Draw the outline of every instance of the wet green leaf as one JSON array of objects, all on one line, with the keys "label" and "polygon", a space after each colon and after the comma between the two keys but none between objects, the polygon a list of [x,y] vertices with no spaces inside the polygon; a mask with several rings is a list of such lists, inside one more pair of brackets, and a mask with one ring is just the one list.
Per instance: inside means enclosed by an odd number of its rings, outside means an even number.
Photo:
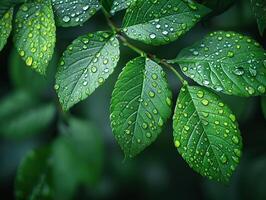
[{"label": "wet green leaf", "polygon": [[249,37],[233,32],[224,32],[220,31],[211,33],[202,40],[191,46],[182,50],[174,62],[179,64],[183,72],[189,77],[201,85],[211,88],[219,92],[223,92],[230,95],[247,96],[253,96],[265,94],[266,90],[266,53],[262,47],[259,44]]},{"label": "wet green leaf", "polygon": [[160,45],[167,44],[177,39],[188,31],[204,16],[209,12],[209,9],[203,6],[192,1],[174,0],[138,0],[129,7],[123,22],[123,32],[129,37],[133,39],[141,41],[147,44],[154,45]]},{"label": "wet green leaf", "polygon": [[105,10],[109,12],[111,10],[113,3],[114,0],[100,0],[101,4],[105,9]]},{"label": "wet green leaf", "polygon": [[174,143],[180,154],[189,165],[192,168],[203,176],[222,182],[228,182],[240,159],[242,147],[242,140],[235,115],[231,111],[228,106],[222,102],[219,96],[202,87],[194,87],[186,86],[182,88],[177,101],[173,119],[174,139]]},{"label": "wet green leaf", "polygon": [[15,188],[15,195],[17,200],[52,200],[54,199],[51,179],[50,172],[51,169],[49,164],[50,150],[49,148],[44,148],[32,151],[31,151],[25,156],[20,165],[17,172]]},{"label": "wet green leaf", "polygon": [[254,14],[257,20],[258,27],[261,35],[263,35],[264,31],[266,27],[266,1],[264,0],[250,0],[251,2],[251,6]]},{"label": "wet green leaf", "polygon": [[112,95],[111,106],[111,119],[113,132],[126,157],[130,158],[135,156],[142,151],[153,142],[155,141],[158,136],[162,131],[163,126],[171,113],[172,96],[171,92],[168,88],[168,85],[165,76],[165,74],[160,66],[151,60],[143,57],[139,57],[129,62],[123,70],[119,77]]},{"label": "wet green leaf", "polygon": [[32,96],[25,92],[22,91],[11,94],[0,101],[0,135],[7,138],[16,139],[21,139],[25,138],[42,133],[43,131],[47,129],[53,120],[55,116],[55,109],[54,105],[50,104],[41,104],[35,100]]},{"label": "wet green leaf", "polygon": [[62,136],[58,138],[55,142],[53,146],[53,156],[52,156],[54,184],[56,193],[56,199],[73,199],[73,195],[80,185],[93,186],[99,179],[102,171],[103,159],[103,142],[98,130],[92,124],[87,121],[74,118],[70,118],[68,121],[68,127],[61,127],[61,132]]},{"label": "wet green leaf", "polygon": [[12,8],[4,14],[3,17],[0,18],[0,51],[2,50],[5,45],[10,34],[12,29],[13,10],[13,8]]},{"label": "wet green leaf", "polygon": [[136,0],[114,0],[113,5],[111,10],[111,14],[114,14],[119,11],[126,9],[130,6],[130,4],[134,2]]},{"label": "wet green leaf", "polygon": [[99,0],[77,0],[73,1],[67,0],[52,0],[52,3],[55,14],[56,20],[56,24],[59,26],[67,27],[81,25],[89,19],[101,8],[100,5]]},{"label": "wet green leaf", "polygon": [[56,89],[62,106],[64,110],[67,110],[75,104],[85,99],[94,92],[96,88],[103,84],[107,78],[111,75],[118,62],[120,53],[119,48],[119,43],[115,36],[108,32],[97,32],[95,33],[90,33],[86,35],[80,37],[73,41],[73,42],[67,49],[64,53],[60,63],[56,77],[56,82],[55,89]]},{"label": "wet green leaf", "polygon": [[35,1],[31,1],[22,5],[19,9],[16,16],[15,25],[15,29],[14,42],[17,50],[27,65],[43,75],[46,73],[46,69],[53,55],[56,37],[55,34],[55,26],[54,17],[50,1],[40,0]]}]

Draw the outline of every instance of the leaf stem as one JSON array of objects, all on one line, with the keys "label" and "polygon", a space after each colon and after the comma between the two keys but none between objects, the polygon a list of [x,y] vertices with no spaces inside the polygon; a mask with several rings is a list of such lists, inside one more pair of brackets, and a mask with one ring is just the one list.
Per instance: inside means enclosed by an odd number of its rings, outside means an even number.
[{"label": "leaf stem", "polygon": [[146,52],[132,44],[121,34],[121,29],[116,26],[112,21],[110,18],[111,18],[111,15],[107,12],[105,8],[102,7],[102,10],[106,19],[108,24],[115,34],[117,34],[118,39],[123,43],[123,45],[131,49],[137,53],[144,57],[148,57],[159,64],[161,64],[171,70],[177,77],[182,84],[185,85],[187,84],[186,80],[182,77],[180,73],[169,63],[164,59],[160,59],[155,55],[146,53]]}]

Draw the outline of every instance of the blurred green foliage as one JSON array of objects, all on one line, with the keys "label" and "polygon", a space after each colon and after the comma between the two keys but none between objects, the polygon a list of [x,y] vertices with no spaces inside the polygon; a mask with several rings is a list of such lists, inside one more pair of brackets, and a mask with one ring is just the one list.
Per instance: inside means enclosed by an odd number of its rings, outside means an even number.
[{"label": "blurred green foliage", "polygon": [[[226,199],[231,200],[266,200],[265,184],[266,174],[266,102],[265,98],[244,98],[222,95],[222,99],[228,103],[237,116],[244,141],[244,153],[237,172],[233,177],[228,186],[218,184],[201,177],[190,169],[178,155],[172,143],[172,127],[170,122],[157,141],[141,155],[133,160],[123,162],[122,154],[113,137],[109,120],[109,107],[111,93],[118,75],[121,69],[129,59],[136,57],[135,53],[121,46],[122,58],[116,71],[104,85],[85,101],[74,107],[71,113],[66,114],[62,113],[53,89],[54,81],[54,73],[57,67],[58,57],[70,42],[78,36],[90,32],[109,29],[100,12],[81,27],[67,29],[58,27],[57,50],[58,54],[50,64],[47,77],[43,78],[26,67],[12,47],[11,39],[0,55],[0,171],[1,199],[14,199],[14,182],[18,165],[22,180],[17,176],[16,185],[22,184],[25,188],[24,193],[18,193],[17,196],[25,196],[27,191],[42,189],[47,195],[58,195],[55,199],[166,199],[175,198],[195,200],[201,199],[212,200]],[[252,36],[266,48],[266,36],[260,36],[255,19],[251,10],[249,0],[236,0],[232,5],[223,7],[222,12],[213,1],[209,1],[210,5],[219,10],[214,14],[209,16],[179,40],[169,45],[158,48],[151,47],[135,42],[139,46],[148,51],[169,59],[174,58],[181,49],[201,39],[209,32],[215,30],[233,30]],[[175,99],[180,88],[174,76],[169,73],[168,77]],[[120,22],[125,12],[121,12],[114,20]],[[48,173],[47,178],[39,177],[39,172]],[[52,186],[57,191],[49,190]],[[66,119],[71,119],[67,125]],[[109,2],[105,0],[107,8]],[[70,114],[77,117],[73,119]]]}]

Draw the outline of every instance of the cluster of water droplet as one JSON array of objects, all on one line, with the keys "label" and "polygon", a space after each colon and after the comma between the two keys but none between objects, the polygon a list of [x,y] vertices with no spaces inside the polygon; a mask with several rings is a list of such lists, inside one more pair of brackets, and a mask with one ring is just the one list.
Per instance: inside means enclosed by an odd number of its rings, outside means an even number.
[{"label": "cluster of water droplet", "polygon": [[166,5],[164,1],[154,0],[147,0],[138,2],[133,6],[129,7],[125,18],[123,31],[130,37],[144,42],[150,44],[156,45],[165,44],[175,40],[188,31],[194,24],[198,22],[201,17],[207,13],[203,10],[201,6],[191,1],[183,1],[179,0],[175,1],[168,1]]},{"label": "cluster of water droplet", "polygon": [[112,127],[116,138],[127,156],[133,157],[154,141],[162,130],[162,128],[166,120],[170,116],[172,101],[172,95],[167,85],[165,74],[160,66],[152,61],[151,60],[140,57],[129,62],[124,69],[120,76],[115,88],[112,98],[111,110],[112,112],[111,117]]},{"label": "cluster of water droplet", "polygon": [[57,22],[59,25],[67,27],[67,26],[71,26],[80,25],[84,23],[86,21],[92,16],[96,13],[96,11],[100,9],[100,5],[98,0],[52,0],[52,4],[54,8],[56,15]]},{"label": "cluster of water droplet", "polygon": [[10,10],[4,14],[4,15],[0,20],[0,38],[1,36],[0,43],[0,51],[3,48],[6,42],[7,38],[8,38],[12,28],[12,23],[13,9]]},{"label": "cluster of water droplet", "polygon": [[55,41],[55,31],[54,18],[52,10],[51,5],[47,4],[42,1],[35,1],[37,2],[23,4],[19,10],[15,21],[16,25],[15,34],[15,44],[18,50],[19,54],[25,61],[27,66],[31,67],[42,74],[45,74],[48,64],[52,57],[54,51]]},{"label": "cluster of water droplet", "polygon": [[67,105],[67,107],[76,103],[84,99],[93,92],[98,86],[102,85],[109,76],[113,71],[119,59],[119,44],[117,39],[108,32],[98,32],[94,34],[90,33],[87,35],[82,36],[76,39],[67,49],[64,53],[60,63],[57,75],[56,81],[55,90],[57,90],[59,98],[63,105]]},{"label": "cluster of water droplet", "polygon": [[174,118],[174,140],[175,145],[182,156],[189,164],[194,169],[203,175],[216,180],[225,181],[221,179],[227,180],[231,175],[239,161],[241,154],[241,140],[235,115],[233,115],[229,109],[224,103],[220,101],[219,97],[200,87],[190,87],[186,88],[182,88],[179,98],[178,97]]},{"label": "cluster of water droplet", "polygon": [[217,91],[222,91],[226,93],[244,96],[259,95],[266,93],[266,52],[260,47],[258,43],[248,37],[232,32],[213,32],[204,39],[204,40],[181,52],[177,59],[182,67],[182,71],[200,84],[214,89]]},{"label": "cluster of water droplet", "polygon": [[128,8],[132,2],[136,1],[134,0],[114,0],[112,8],[110,12],[113,16],[116,12],[117,12],[124,9]]}]

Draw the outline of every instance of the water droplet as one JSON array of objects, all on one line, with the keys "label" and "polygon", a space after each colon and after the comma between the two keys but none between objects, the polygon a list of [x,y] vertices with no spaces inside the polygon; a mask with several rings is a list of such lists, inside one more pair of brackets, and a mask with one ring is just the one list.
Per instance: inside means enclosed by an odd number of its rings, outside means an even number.
[{"label": "water droplet", "polygon": [[237,68],[233,70],[233,73],[236,75],[240,76],[244,74],[245,72],[243,67],[237,67]]},{"label": "water droplet", "polygon": [[66,23],[70,21],[70,17],[68,16],[64,16],[62,20]]},{"label": "water droplet", "polygon": [[180,141],[179,140],[175,140],[175,147],[178,148],[180,147]]},{"label": "water droplet", "polygon": [[203,105],[207,106],[209,103],[210,102],[206,99],[204,99],[201,101]]},{"label": "water droplet", "polygon": [[236,144],[240,143],[239,142],[239,138],[237,136],[233,136],[232,139],[232,141]]}]

